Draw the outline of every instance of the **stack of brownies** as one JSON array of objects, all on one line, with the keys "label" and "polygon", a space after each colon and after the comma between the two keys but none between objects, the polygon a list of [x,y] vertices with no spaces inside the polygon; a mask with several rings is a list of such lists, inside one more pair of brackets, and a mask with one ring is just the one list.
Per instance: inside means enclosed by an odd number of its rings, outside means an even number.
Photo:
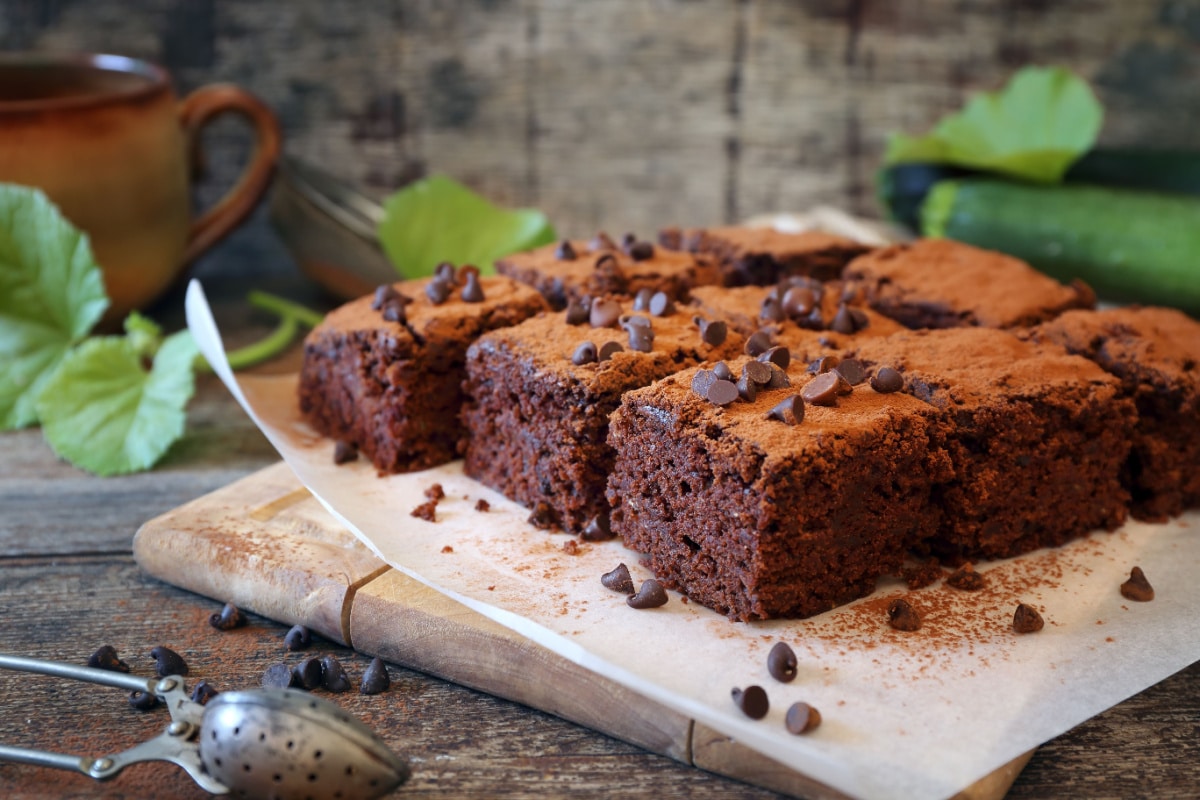
[{"label": "stack of brownies", "polygon": [[444,264],[433,278],[400,282],[333,312],[308,338],[300,384],[300,408],[318,431],[366,454],[381,472],[410,472],[463,456],[466,473],[529,508],[531,523],[596,540],[617,536],[644,558],[661,583],[737,620],[808,616],[868,594],[880,575],[895,573],[910,553],[931,554],[949,563],[1012,556],[1135,519],[1158,521],[1200,504],[1200,323],[1168,308],[1098,310],[1087,286],[1063,286],[1014,258],[945,240],[924,240],[873,250],[833,235],[729,227],[663,231],[656,243],[633,237],[568,240],[500,260],[495,277]]}]

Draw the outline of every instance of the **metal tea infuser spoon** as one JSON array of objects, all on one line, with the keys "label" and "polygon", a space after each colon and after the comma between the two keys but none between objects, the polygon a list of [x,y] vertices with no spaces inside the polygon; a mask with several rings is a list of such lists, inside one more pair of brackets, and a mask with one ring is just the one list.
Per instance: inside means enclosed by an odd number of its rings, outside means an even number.
[{"label": "metal tea infuser spoon", "polygon": [[231,794],[246,798],[335,798],[339,800],[372,800],[391,792],[410,776],[406,761],[393,753],[369,728],[335,704],[302,691],[287,689],[259,689],[219,693],[204,706],[189,699],[182,677],[145,678],[86,667],[0,654],[0,668],[84,681],[154,695],[168,707],[172,721],[161,734],[120,753],[96,758],[83,757],[0,745],[0,760],[71,770],[105,781],[132,763],[166,760],[183,768],[200,787],[213,794]]}]

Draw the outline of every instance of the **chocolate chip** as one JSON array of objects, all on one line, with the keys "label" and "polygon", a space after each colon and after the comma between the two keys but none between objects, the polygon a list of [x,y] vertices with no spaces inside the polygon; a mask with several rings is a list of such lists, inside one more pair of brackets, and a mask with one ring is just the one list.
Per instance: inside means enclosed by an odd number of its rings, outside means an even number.
[{"label": "chocolate chip", "polygon": [[609,236],[604,232],[600,232],[589,242],[589,247],[591,251],[608,250],[616,250],[617,246]]},{"label": "chocolate chip", "polygon": [[728,332],[728,328],[725,322],[719,320],[711,321],[697,318],[696,321],[699,327],[701,339],[706,344],[715,347],[722,345],[726,340]]},{"label": "chocolate chip", "polygon": [[769,701],[766,691],[758,685],[751,685],[743,689],[735,687],[731,691],[731,696],[735,704],[744,714],[752,719],[763,719],[769,711]]},{"label": "chocolate chip", "polygon": [[379,311],[390,301],[399,299],[400,295],[391,284],[384,284],[377,287],[370,307],[372,310]]},{"label": "chocolate chip", "polygon": [[763,331],[757,331],[748,338],[745,344],[745,352],[752,357],[756,357],[769,350],[773,345],[769,335]]},{"label": "chocolate chip", "polygon": [[650,312],[653,316],[660,317],[669,316],[675,313],[676,310],[674,302],[671,297],[664,292],[655,292],[650,301],[649,308]]},{"label": "chocolate chip", "polygon": [[156,695],[152,693],[139,690],[131,692],[128,699],[131,707],[140,711],[147,711],[156,707],[159,701]]},{"label": "chocolate chip", "polygon": [[806,316],[796,320],[797,324],[807,329],[816,330],[821,330],[826,328],[822,314],[821,309],[818,305]]},{"label": "chocolate chip", "polygon": [[790,365],[791,355],[787,347],[779,346],[775,346],[757,356],[757,360],[764,363],[771,363],[782,369],[786,369]]},{"label": "chocolate chip", "polygon": [[1120,594],[1131,601],[1144,602],[1152,601],[1155,595],[1154,590],[1148,581],[1140,567],[1134,566],[1131,571],[1130,578],[1120,586]]},{"label": "chocolate chip", "polygon": [[117,650],[110,644],[106,644],[88,657],[87,665],[93,669],[105,669],[111,672],[129,672],[129,665],[117,657]]},{"label": "chocolate chip", "polygon": [[837,380],[836,389],[838,395],[843,396],[850,395],[853,391],[853,387],[840,372],[840,366],[829,374],[835,375]]},{"label": "chocolate chip", "polygon": [[311,633],[307,627],[297,624],[292,627],[287,633],[284,638],[284,644],[287,650],[292,651],[307,649],[311,643]]},{"label": "chocolate chip", "polygon": [[725,362],[722,361],[713,366],[713,374],[717,379],[722,380],[732,381],[734,378],[733,372]]},{"label": "chocolate chip", "polygon": [[636,261],[647,261],[654,257],[654,246],[648,242],[634,242],[629,248],[629,257]]},{"label": "chocolate chip", "polygon": [[849,312],[854,322],[856,332],[860,331],[868,327],[870,321],[865,311],[858,308],[850,308]]},{"label": "chocolate chip", "polygon": [[637,609],[646,609],[659,607],[664,605],[669,601],[665,590],[657,580],[650,578],[643,582],[637,593],[627,597],[627,604],[631,607]]},{"label": "chocolate chip", "polygon": [[285,664],[281,663],[277,663],[270,666],[265,670],[261,680],[261,685],[265,688],[290,688],[296,685],[293,670]]},{"label": "chocolate chip", "polygon": [[555,523],[555,515],[552,508],[544,501],[540,501],[536,503],[527,520],[531,524],[540,529],[548,529],[554,527]]},{"label": "chocolate chip", "polygon": [[385,321],[403,324],[407,322],[405,304],[395,299],[391,299],[385,304],[382,310],[382,317]]},{"label": "chocolate chip", "polygon": [[617,567],[601,576],[601,582],[603,586],[613,591],[631,595],[635,592],[635,588],[627,567],[624,563],[619,563]]},{"label": "chocolate chip", "polygon": [[766,415],[768,419],[776,420],[794,425],[802,423],[805,413],[805,403],[800,395],[791,395],[778,403]]},{"label": "chocolate chip", "polygon": [[598,357],[598,352],[594,343],[590,341],[585,341],[576,348],[572,356],[572,363],[579,366],[595,362]]},{"label": "chocolate chip", "polygon": [[831,329],[838,333],[847,334],[853,334],[858,330],[854,318],[849,309],[845,304],[841,304],[838,309],[830,325]]},{"label": "chocolate chip", "polygon": [[350,680],[343,666],[333,655],[326,655],[321,659],[322,673],[322,686],[327,690],[334,693],[341,693],[347,691],[351,688]]},{"label": "chocolate chip", "polygon": [[975,571],[971,563],[965,563],[945,579],[945,583],[954,588],[965,591],[976,591],[982,589],[984,585],[983,575]]},{"label": "chocolate chip", "polygon": [[782,309],[785,314],[793,318],[801,318],[813,311],[816,300],[815,292],[806,287],[796,286],[786,290],[781,300]]},{"label": "chocolate chip", "polygon": [[615,299],[595,299],[591,304],[589,319],[591,327],[598,328],[616,327],[621,317],[621,306]]},{"label": "chocolate chip", "polygon": [[607,514],[598,514],[591,519],[584,528],[580,535],[584,541],[603,541],[613,538],[613,534],[611,530],[609,518]]},{"label": "chocolate chip", "polygon": [[875,374],[870,378],[870,387],[877,392],[883,394],[896,392],[903,388],[904,384],[902,375],[894,368],[885,366],[876,370]]},{"label": "chocolate chip", "polygon": [[807,370],[810,374],[821,374],[829,372],[837,367],[840,361],[836,355],[826,355],[809,363]]},{"label": "chocolate chip", "polygon": [[162,677],[173,675],[186,676],[189,670],[188,666],[182,657],[174,651],[162,645],[154,647],[150,652],[150,656],[156,660],[155,671],[157,676]]},{"label": "chocolate chip", "polygon": [[627,252],[637,241],[637,238],[635,234],[631,232],[627,232],[622,236],[621,243],[621,248]]},{"label": "chocolate chip", "polygon": [[904,599],[896,599],[891,602],[887,609],[889,625],[896,630],[910,632],[918,630],[921,626],[921,620],[919,615],[913,607]]},{"label": "chocolate chip", "polygon": [[1013,629],[1018,633],[1024,634],[1040,631],[1044,626],[1044,621],[1038,611],[1028,604],[1020,603],[1015,610],[1013,620]]},{"label": "chocolate chip", "polygon": [[220,613],[211,614],[209,618],[210,626],[218,630],[226,631],[246,625],[247,620],[244,614],[232,603],[226,603]]},{"label": "chocolate chip", "polygon": [[802,702],[795,702],[787,711],[785,717],[785,727],[792,734],[799,735],[807,733],[818,727],[821,723],[821,715],[814,707]]},{"label": "chocolate chip", "polygon": [[429,282],[425,288],[425,292],[429,300],[435,305],[439,305],[443,303],[448,299],[452,288],[450,282],[436,279]]},{"label": "chocolate chip", "polygon": [[439,281],[451,286],[456,283],[456,271],[454,265],[448,261],[443,261],[436,266],[433,277],[435,281]]},{"label": "chocolate chip", "polygon": [[390,685],[390,678],[387,668],[381,658],[375,657],[364,671],[359,688],[360,695],[375,695],[386,691]]},{"label": "chocolate chip", "polygon": [[742,370],[742,376],[759,385],[764,385],[770,382],[772,371],[769,364],[757,361],[752,361],[744,364]]},{"label": "chocolate chip", "polygon": [[768,673],[777,680],[785,683],[794,680],[797,674],[798,663],[797,658],[792,648],[785,642],[780,641],[776,643],[770,651],[767,658]]},{"label": "chocolate chip", "polygon": [[576,301],[572,301],[566,306],[565,320],[568,325],[577,326],[589,321],[590,317],[590,306]]},{"label": "chocolate chip", "polygon": [[744,373],[739,379],[736,384],[739,395],[745,401],[752,403],[756,400],[758,388],[758,384],[750,380]]},{"label": "chocolate chip", "polygon": [[490,503],[485,499],[480,498],[475,505],[475,510],[478,512],[486,512],[490,510]]},{"label": "chocolate chip", "polygon": [[473,269],[467,272],[465,285],[460,295],[462,300],[469,303],[477,303],[485,301],[485,296],[480,283],[479,274],[477,269]]},{"label": "chocolate chip", "polygon": [[836,406],[839,387],[839,382],[843,380],[836,372],[827,372],[818,375],[803,387],[801,391],[801,396],[806,403],[821,406]]},{"label": "chocolate chip", "polygon": [[768,296],[764,300],[758,316],[762,320],[768,322],[781,322],[785,320],[786,316],[782,306],[777,299]]},{"label": "chocolate chip", "polygon": [[772,389],[791,387],[791,383],[790,379],[786,373],[778,367],[773,365],[772,368],[771,378],[766,387]]},{"label": "chocolate chip", "polygon": [[622,346],[619,342],[609,341],[600,346],[597,356],[599,362],[604,362],[612,358],[615,354],[624,351]]},{"label": "chocolate chip", "polygon": [[577,258],[577,253],[569,240],[562,240],[555,249],[555,258],[559,260],[572,261]]},{"label": "chocolate chip", "polygon": [[623,273],[614,255],[610,253],[604,253],[597,258],[593,266],[594,271],[600,272],[610,276],[618,276]]},{"label": "chocolate chip", "polygon": [[312,657],[303,660],[297,664],[293,670],[293,686],[310,691],[317,689],[323,684],[324,670],[321,657]]},{"label": "chocolate chip", "polygon": [[853,358],[849,358],[841,361],[835,369],[851,386],[856,386],[862,383],[866,378],[866,371],[861,361]]},{"label": "chocolate chip", "polygon": [[709,390],[712,384],[718,379],[712,370],[699,369],[693,377],[691,384],[692,391],[703,399],[707,399]]},{"label": "chocolate chip", "polygon": [[337,440],[334,446],[333,459],[334,465],[340,465],[358,460],[358,448],[354,443],[347,440]]},{"label": "chocolate chip", "polygon": [[706,397],[712,403],[719,406],[727,406],[739,397],[739,392],[736,384],[730,381],[718,379],[714,381],[708,390]]},{"label": "chocolate chip", "polygon": [[634,297],[633,310],[638,311],[644,311],[649,310],[651,298],[654,296],[654,290],[649,288],[641,288]]},{"label": "chocolate chip", "polygon": [[190,695],[191,701],[203,706],[207,704],[211,699],[219,694],[219,691],[212,687],[210,683],[205,680],[200,680],[193,688]]}]

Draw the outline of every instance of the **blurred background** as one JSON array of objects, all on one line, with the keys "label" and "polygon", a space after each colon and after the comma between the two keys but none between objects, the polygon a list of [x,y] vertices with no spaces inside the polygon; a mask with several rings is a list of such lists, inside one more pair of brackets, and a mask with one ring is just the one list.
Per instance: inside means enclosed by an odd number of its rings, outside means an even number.
[{"label": "blurred background", "polygon": [[[150,59],[170,69],[180,95],[205,83],[228,80],[254,92],[278,113],[287,151],[380,196],[428,173],[446,173],[501,204],[542,208],[562,234],[585,236],[600,228],[646,233],[668,224],[706,225],[826,203],[877,217],[873,177],[889,131],[922,132],[976,90],[997,88],[1021,65],[1059,63],[1091,81],[1107,111],[1101,144],[1194,148],[1200,119],[1200,0],[1105,2],[1101,0],[587,0],[241,0],[3,0],[0,4],[0,49],[110,52]],[[295,270],[262,209],[198,265],[202,278],[253,263],[265,273]],[[247,155],[248,135],[236,120],[223,120],[206,135],[206,182],[198,202],[209,203],[233,180]]]}]

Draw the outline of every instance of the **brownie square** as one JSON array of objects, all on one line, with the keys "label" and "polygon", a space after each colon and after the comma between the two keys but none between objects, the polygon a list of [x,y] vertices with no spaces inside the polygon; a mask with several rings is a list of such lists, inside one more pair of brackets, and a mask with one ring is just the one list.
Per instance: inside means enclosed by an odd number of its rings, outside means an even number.
[{"label": "brownie square", "polygon": [[408,472],[427,468],[455,459],[465,431],[459,419],[467,346],[484,332],[516,324],[546,308],[543,298],[534,290],[502,276],[478,279],[484,299],[471,303],[462,298],[466,285],[456,285],[443,303],[436,304],[425,291],[431,279],[406,280],[391,287],[402,298],[380,305],[372,295],[351,302],[331,312],[306,338],[299,387],[301,413],[320,433],[355,445],[382,472]]},{"label": "brownie square", "polygon": [[539,290],[555,310],[563,310],[571,301],[580,302],[585,298],[612,295],[632,297],[642,290],[663,291],[676,301],[685,300],[693,286],[717,283],[718,275],[715,265],[706,257],[665,249],[627,235],[620,246],[602,233],[590,241],[570,240],[511,255],[495,262],[497,271]]},{"label": "brownie square", "polygon": [[1024,341],[1009,332],[984,327],[906,332],[886,337],[860,340],[851,352],[870,368],[893,367],[903,375],[904,391],[941,410],[947,421],[947,447],[955,469],[955,479],[936,488],[935,497],[945,508],[941,527],[928,543],[932,551],[951,560],[1008,557],[1045,546],[1055,546],[1098,528],[1114,529],[1126,519],[1130,494],[1119,481],[1136,417],[1132,403],[1119,395],[1119,382],[1088,360],[1053,345]]},{"label": "brownie square", "polygon": [[[950,476],[936,409],[904,393],[879,394],[863,382],[829,408],[808,404],[798,425],[786,411],[780,421],[769,412],[816,378],[795,364],[787,371],[791,386],[760,389],[753,401],[739,399],[720,407],[693,389],[698,370],[688,370],[627,394],[612,420],[609,441],[617,453],[608,488],[613,528],[629,547],[644,554],[659,581],[736,620],[810,616],[872,592],[877,576],[898,570],[909,548],[938,525],[942,510],[929,500],[933,484]],[[748,359],[729,362],[736,375]]]},{"label": "brownie square", "polygon": [[1069,309],[1094,307],[1095,295],[1079,281],[1067,287],[1011,256],[946,239],[922,239],[912,243],[896,245],[863,255],[847,265],[842,277],[864,284],[871,307],[910,328],[948,328],[973,326],[1011,328],[1034,325],[1051,319]]},{"label": "brownie square", "polygon": [[1130,307],[1097,311],[1072,311],[1030,331],[1032,339],[1057,343],[1089,359],[1120,380],[1122,395],[1131,399],[1137,407],[1138,419],[1122,479],[1132,495],[1132,516],[1145,521],[1162,521],[1200,503],[1200,323],[1175,309]]},{"label": "brownie square", "polygon": [[729,286],[768,285],[790,276],[806,276],[821,280],[836,279],[848,262],[870,250],[868,246],[847,238],[816,231],[797,233],[782,232],[770,227],[723,226],[701,229],[668,228],[660,232],[659,240],[663,247],[711,256],[715,259],[720,270],[722,284]]},{"label": "brownie square", "polygon": [[[609,415],[619,404],[623,393],[700,362],[734,357],[741,352],[742,337],[731,330],[722,340],[709,328],[707,343],[692,315],[680,309],[662,317],[632,310],[631,303],[607,299],[602,302],[612,313],[608,319],[599,319],[600,300],[592,303],[593,321],[570,325],[567,312],[548,312],[514,327],[483,335],[467,352],[467,400],[462,414],[469,436],[465,454],[465,473],[535,511],[530,520],[543,527],[556,526],[573,533],[583,532],[595,521],[589,536],[601,536],[607,531],[609,506],[603,491],[614,453],[607,443]],[[634,320],[620,327],[617,316],[640,318],[651,325],[654,340],[647,344]],[[622,349],[608,357],[605,348],[615,346]]]}]

